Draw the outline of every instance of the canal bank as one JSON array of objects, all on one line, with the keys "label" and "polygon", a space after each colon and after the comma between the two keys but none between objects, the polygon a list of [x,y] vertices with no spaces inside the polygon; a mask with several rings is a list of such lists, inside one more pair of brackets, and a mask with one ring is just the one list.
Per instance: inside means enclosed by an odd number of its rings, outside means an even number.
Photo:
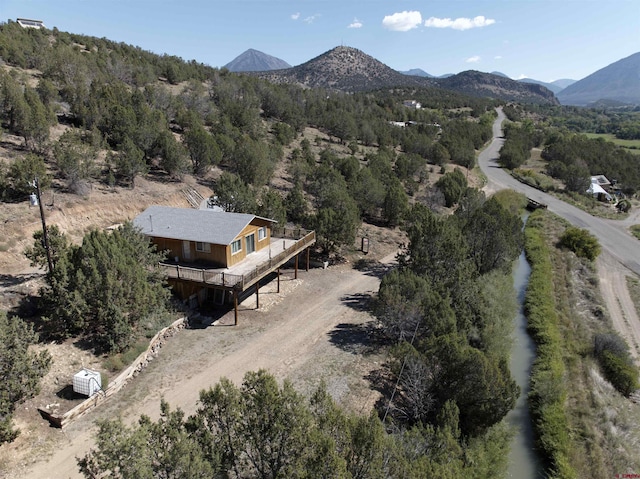
[{"label": "canal bank", "polygon": [[[527,331],[527,321],[524,311],[524,302],[531,269],[523,250],[513,272],[514,287],[517,297],[518,310],[514,320],[513,340],[510,359],[510,368],[512,376],[520,388],[521,392],[513,410],[506,416],[507,423],[516,430],[511,446],[509,454],[507,477],[518,479],[535,479],[545,477],[543,466],[535,450],[535,436],[527,398],[530,388],[530,377],[532,365],[535,359],[536,348],[535,344]],[[522,219],[526,221],[526,217]]]}]

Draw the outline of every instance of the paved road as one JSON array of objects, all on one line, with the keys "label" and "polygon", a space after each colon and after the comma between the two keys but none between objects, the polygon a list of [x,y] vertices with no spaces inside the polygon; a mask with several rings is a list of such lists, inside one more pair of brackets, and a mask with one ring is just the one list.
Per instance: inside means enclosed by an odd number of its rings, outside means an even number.
[{"label": "paved road", "polygon": [[546,193],[519,182],[498,166],[497,161],[500,149],[504,143],[501,126],[506,117],[500,108],[498,110],[498,117],[493,126],[493,142],[479,156],[479,166],[488,178],[490,191],[509,188],[525,194],[531,199],[548,205],[548,209],[567,220],[575,226],[586,229],[597,237],[603,249],[609,253],[622,264],[640,276],[640,242],[624,230],[612,226],[610,221],[597,218]]}]

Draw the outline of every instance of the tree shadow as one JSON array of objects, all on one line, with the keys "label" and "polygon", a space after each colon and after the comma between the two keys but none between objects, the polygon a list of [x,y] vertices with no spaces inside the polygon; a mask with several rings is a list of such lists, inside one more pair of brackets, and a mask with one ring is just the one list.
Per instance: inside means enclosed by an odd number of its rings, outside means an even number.
[{"label": "tree shadow", "polygon": [[5,288],[11,287],[15,287],[21,285],[30,280],[38,278],[43,274],[35,272],[37,273],[28,273],[12,275],[6,274],[0,274],[0,287]]},{"label": "tree shadow", "polygon": [[370,388],[380,394],[374,405],[374,408],[382,418],[389,404],[389,400],[391,397],[396,386],[395,379],[388,368],[381,367],[372,371],[363,378],[369,382]]},{"label": "tree shadow", "polygon": [[158,167],[151,167],[145,177],[147,180],[163,184],[176,184],[181,183],[182,180],[178,177],[171,175],[164,170]]},{"label": "tree shadow", "polygon": [[356,293],[344,296],[341,299],[342,303],[351,308],[357,311],[361,311],[363,312],[372,310],[373,302],[373,295],[369,293]]},{"label": "tree shadow", "polygon": [[95,354],[104,353],[98,349],[95,343],[89,338],[88,338],[82,336],[77,338],[73,341],[73,345],[79,349],[83,351],[89,351]]},{"label": "tree shadow", "polygon": [[395,264],[384,264],[372,259],[362,258],[357,261],[354,265],[354,269],[360,271],[369,276],[372,276],[381,279],[391,270],[398,266]]},{"label": "tree shadow", "polygon": [[379,330],[372,320],[363,324],[339,323],[333,330],[329,332],[329,341],[336,346],[346,352],[353,354],[370,354],[376,352],[384,343],[384,339],[381,335]]}]

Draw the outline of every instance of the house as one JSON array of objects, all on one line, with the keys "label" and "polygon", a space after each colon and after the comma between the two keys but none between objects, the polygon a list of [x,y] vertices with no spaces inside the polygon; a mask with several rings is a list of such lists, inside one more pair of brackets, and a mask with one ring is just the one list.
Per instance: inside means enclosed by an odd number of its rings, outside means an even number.
[{"label": "house", "polygon": [[608,179],[603,175],[599,175],[597,176],[592,176],[591,181],[586,193],[591,195],[595,197],[600,201],[612,201],[613,199],[611,195],[607,192],[605,188],[611,185]]},{"label": "house", "polygon": [[420,109],[421,107],[421,103],[420,103],[415,100],[407,100],[403,101],[403,103],[404,106],[409,108]]},{"label": "house", "polygon": [[597,175],[591,177],[591,183],[596,183],[603,188],[606,189],[610,188],[613,184],[603,175]]},{"label": "house", "polygon": [[134,219],[134,224],[157,245],[159,251],[168,251],[168,256],[176,262],[193,263],[224,268],[230,267],[244,260],[247,256],[268,246],[270,242],[272,227],[275,221],[249,214],[229,213],[206,209],[200,210],[184,208],[175,208],[160,206],[151,206]]},{"label": "house", "polygon": [[231,213],[212,210],[151,206],[132,221],[157,247],[159,251],[166,251],[168,260],[161,264],[175,293],[184,299],[196,299],[200,305],[210,299],[219,304],[233,301],[237,317],[237,298],[252,288],[258,296],[259,282],[269,274],[277,272],[279,281],[279,268],[291,259],[295,259],[295,274],[297,279],[299,253],[306,252],[308,269],[309,247],[315,243],[315,232],[298,229],[288,229],[277,226],[274,220],[250,214]]},{"label": "house", "polygon": [[27,19],[23,18],[19,18],[18,17],[17,22],[22,28],[36,28],[34,29],[46,28],[46,27],[43,22],[44,21],[39,20]]}]

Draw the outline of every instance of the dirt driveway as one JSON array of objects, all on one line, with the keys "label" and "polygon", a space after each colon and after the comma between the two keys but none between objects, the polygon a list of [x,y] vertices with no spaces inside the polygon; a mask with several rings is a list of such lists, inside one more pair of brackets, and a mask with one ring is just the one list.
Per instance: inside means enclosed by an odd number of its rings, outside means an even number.
[{"label": "dirt driveway", "polygon": [[[217,325],[199,329],[184,330],[168,342],[150,366],[117,396],[63,430],[51,430],[46,432],[55,448],[50,456],[22,461],[22,466],[5,477],[56,478],[79,477],[75,459],[90,450],[95,419],[122,417],[127,421],[133,421],[143,414],[156,418],[159,413],[160,398],[164,397],[173,407],[181,407],[187,414],[196,411],[199,390],[212,386],[224,375],[238,384],[247,370],[267,369],[279,379],[289,378],[301,392],[309,392],[323,379],[334,398],[345,407],[356,412],[369,411],[379,396],[371,387],[365,377],[386,359],[369,347],[368,334],[372,318],[366,310],[371,297],[379,289],[379,271],[359,271],[346,264],[300,272],[296,281],[291,274],[281,282],[281,293],[277,295],[273,281],[260,289],[260,310],[255,310],[255,295],[241,304],[239,326],[225,326],[233,321],[233,312],[227,313]],[[382,262],[391,262],[395,255],[393,251]]]}]

